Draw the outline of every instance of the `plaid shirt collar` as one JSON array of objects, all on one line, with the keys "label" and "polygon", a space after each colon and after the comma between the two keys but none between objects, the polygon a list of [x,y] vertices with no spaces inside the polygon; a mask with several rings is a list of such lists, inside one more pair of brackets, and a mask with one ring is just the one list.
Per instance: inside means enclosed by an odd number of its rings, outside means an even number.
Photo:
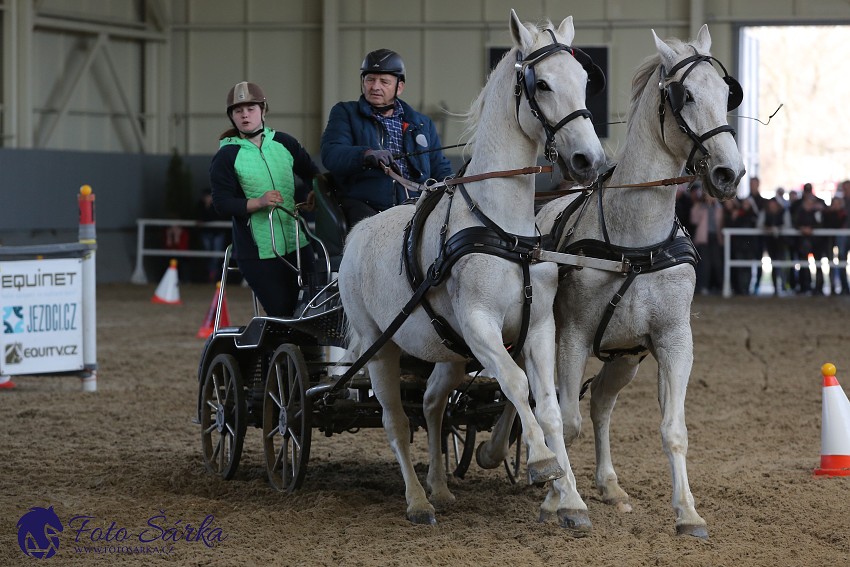
[{"label": "plaid shirt collar", "polygon": [[[397,98],[394,103],[394,110],[392,116],[385,116],[378,112],[373,110],[373,115],[383,126],[387,134],[384,145],[387,150],[391,151],[394,156],[401,156],[403,153],[402,143],[404,110]],[[409,178],[409,172],[407,160],[403,158],[399,158],[395,161],[399,166],[403,177]]]}]

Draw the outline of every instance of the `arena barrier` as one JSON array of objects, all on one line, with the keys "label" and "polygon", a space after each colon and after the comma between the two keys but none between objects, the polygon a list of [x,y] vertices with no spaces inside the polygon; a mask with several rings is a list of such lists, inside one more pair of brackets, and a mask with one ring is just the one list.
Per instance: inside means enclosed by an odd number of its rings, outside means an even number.
[{"label": "arena barrier", "polygon": [[[754,228],[722,228],[724,241],[723,286],[723,297],[727,298],[732,296],[731,279],[731,269],[737,267],[757,267],[763,264],[766,258],[750,259],[731,259],[731,238],[737,236],[766,236],[776,234],[769,230]],[[830,258],[821,258],[808,261],[812,268],[812,262],[816,261],[830,269],[846,269],[848,264],[846,258],[842,258],[838,261],[832,261],[832,251],[829,250]],[[850,229],[812,229],[812,236],[850,236]],[[776,260],[770,259],[771,268],[784,268],[793,267],[801,264],[801,260]],[[786,237],[796,237],[801,236],[800,230],[783,228],[779,230],[779,234]],[[825,281],[829,276],[825,272]]]},{"label": "arena barrier", "polygon": [[0,336],[4,354],[0,360],[0,376],[73,374],[80,377],[83,391],[92,392],[96,390],[97,355],[96,334],[96,239],[94,213],[94,196],[89,185],[83,185],[78,196],[80,214],[79,242],[26,246],[0,246],[0,307],[3,319],[3,332]]},{"label": "arena barrier", "polygon": [[202,228],[212,228],[231,229],[231,221],[218,221],[202,222],[190,220],[155,219],[141,218],[136,220],[137,226],[137,238],[136,261],[134,272],[131,277],[131,283],[138,284],[147,284],[148,281],[144,267],[144,257],[159,257],[178,258],[182,257],[195,258],[224,258],[224,250],[218,251],[195,250],[189,249],[155,248],[146,246],[146,233],[148,227],[185,227],[197,229]]}]

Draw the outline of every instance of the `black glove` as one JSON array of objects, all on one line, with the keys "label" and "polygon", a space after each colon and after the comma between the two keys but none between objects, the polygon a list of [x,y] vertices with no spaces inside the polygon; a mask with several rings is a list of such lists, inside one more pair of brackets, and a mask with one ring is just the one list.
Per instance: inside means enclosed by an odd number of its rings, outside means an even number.
[{"label": "black glove", "polygon": [[378,150],[368,149],[364,154],[364,164],[367,166],[377,168],[381,165],[386,166],[391,166],[393,159],[392,153],[388,150]]}]

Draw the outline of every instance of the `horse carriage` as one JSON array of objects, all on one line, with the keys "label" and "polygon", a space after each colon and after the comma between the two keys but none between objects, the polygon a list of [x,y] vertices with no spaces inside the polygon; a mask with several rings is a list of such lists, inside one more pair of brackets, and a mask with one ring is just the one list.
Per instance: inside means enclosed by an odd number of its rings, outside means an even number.
[{"label": "horse carriage", "polygon": [[[730,199],[745,169],[725,115],[742,101],[741,86],[709,52],[712,40],[705,25],[692,43],[654,38],[656,51],[634,74],[626,143],[615,168],[600,176],[607,161],[584,104],[585,96],[601,89],[605,77],[584,52],[571,46],[575,31],[570,16],[555,28],[522,24],[512,10],[510,26],[514,47],[496,67],[467,115],[473,153],[460,177],[417,187],[424,193],[415,207],[395,207],[356,225],[348,236],[337,279],[313,290],[296,319],[255,318],[243,329],[216,329],[201,363],[199,407],[206,466],[228,479],[235,471],[247,423],[262,427],[267,466],[273,486],[292,491],[302,482],[313,426],[328,434],[383,424],[404,476],[409,521],[435,524],[435,511],[455,501],[446,482],[447,467],[462,477],[474,454],[480,467],[495,468],[515,454],[509,473],[515,479],[519,460],[519,431],[526,451],[525,467],[529,482],[550,482],[539,515],[581,537],[592,529],[586,506],[576,487],[566,448],[580,432],[579,400],[589,387],[597,457],[595,482],[604,502],[630,511],[629,496],[620,486],[610,456],[609,424],[618,393],[635,377],[639,363],[650,353],[657,360],[662,443],[670,463],[677,534],[708,537],[705,521],[697,513],[687,480],[684,402],[693,356],[689,317],[698,255],[675,216],[675,185],[699,178],[712,197]],[[530,174],[556,169],[579,186],[535,213],[535,189]],[[416,477],[408,446],[409,424],[442,434],[429,437],[428,495]],[[326,348],[342,346],[342,304],[346,312],[346,346],[357,359],[339,378],[332,377]],[[603,370],[586,382],[582,377],[590,353],[604,362]],[[469,379],[470,359],[491,373],[498,382]],[[405,234],[399,246],[373,246],[393,234]],[[474,450],[475,432],[491,429],[491,437]],[[434,362],[409,371],[410,356]],[[410,373],[421,382],[412,388],[399,377]],[[534,167],[541,149],[551,165]],[[452,449],[454,457],[449,468],[444,457]],[[354,373],[365,364],[370,376]]]},{"label": "horse carriage", "polygon": [[[202,455],[207,470],[229,480],[236,474],[248,426],[261,428],[266,471],[272,488],[291,493],[301,486],[307,470],[313,429],[328,436],[382,426],[381,408],[372,391],[368,373],[360,371],[336,391],[330,391],[339,379],[333,372],[351,365],[344,361],[344,314],[334,273],[339,263],[347,223],[324,175],[314,188],[317,202],[315,233],[299,213],[279,205],[269,213],[291,215],[297,222],[296,238],[308,238],[321,261],[316,273],[307,273],[298,266],[289,266],[299,272],[300,296],[294,316],[287,318],[263,316],[254,297],[254,317],[243,326],[219,326],[227,283],[239,269],[231,264],[231,247],[225,252],[213,331],[204,346],[199,367],[198,421],[202,430]],[[441,442],[446,472],[462,479],[471,462],[477,432],[490,429],[504,409],[504,398],[493,378],[469,375],[467,382],[453,392],[445,413]],[[403,397],[412,432],[426,426],[421,405],[426,380],[434,364],[407,357],[404,362]],[[504,464],[509,481],[515,483],[520,467],[519,443]]]}]

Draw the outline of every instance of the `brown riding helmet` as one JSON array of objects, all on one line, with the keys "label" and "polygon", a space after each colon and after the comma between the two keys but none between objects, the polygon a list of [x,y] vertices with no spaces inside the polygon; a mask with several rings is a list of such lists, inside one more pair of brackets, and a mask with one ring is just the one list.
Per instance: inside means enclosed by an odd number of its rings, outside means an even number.
[{"label": "brown riding helmet", "polygon": [[268,104],[264,92],[257,84],[243,81],[237,84],[228,91],[227,98],[227,114],[229,118],[233,107],[242,104],[252,103],[261,104],[264,116],[268,110]]}]

